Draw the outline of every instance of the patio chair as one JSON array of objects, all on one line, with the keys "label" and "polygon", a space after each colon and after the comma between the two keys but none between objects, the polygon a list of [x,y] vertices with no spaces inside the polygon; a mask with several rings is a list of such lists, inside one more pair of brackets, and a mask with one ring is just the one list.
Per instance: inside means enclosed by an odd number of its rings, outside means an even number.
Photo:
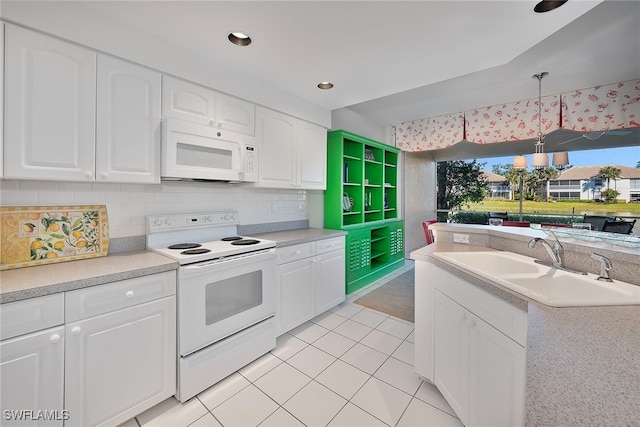
[{"label": "patio chair", "polygon": [[602,231],[605,221],[614,221],[616,217],[608,216],[586,215],[585,214],[582,223],[592,223],[592,229],[596,231]]},{"label": "patio chair", "polygon": [[429,220],[427,221],[423,221],[423,227],[425,235],[426,243],[428,245],[434,243],[435,239],[434,238],[433,231],[429,229],[429,225],[430,225],[437,222],[437,220]]},{"label": "patio chair", "polygon": [[608,232],[622,234],[630,234],[635,224],[636,220],[630,221],[612,221],[606,220],[602,228],[602,232]]},{"label": "patio chair", "polygon": [[528,227],[530,226],[530,222],[528,221],[508,221],[504,220],[502,225],[504,226],[523,227]]}]

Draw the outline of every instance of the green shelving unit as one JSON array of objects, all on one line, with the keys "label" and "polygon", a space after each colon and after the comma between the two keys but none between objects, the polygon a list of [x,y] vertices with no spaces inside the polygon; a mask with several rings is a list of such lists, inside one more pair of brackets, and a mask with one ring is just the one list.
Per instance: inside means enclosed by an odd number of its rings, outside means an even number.
[{"label": "green shelving unit", "polygon": [[398,219],[398,194],[397,190],[399,149],[344,130],[336,130],[328,133],[327,166],[327,186],[324,203],[324,228],[338,229],[347,231],[347,260],[346,273],[347,293],[351,293],[404,264],[404,256],[403,221]]}]

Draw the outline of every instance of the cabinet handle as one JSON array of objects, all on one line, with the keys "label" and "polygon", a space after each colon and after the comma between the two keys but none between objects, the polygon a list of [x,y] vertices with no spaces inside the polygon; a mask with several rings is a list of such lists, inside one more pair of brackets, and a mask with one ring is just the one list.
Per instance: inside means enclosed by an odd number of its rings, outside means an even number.
[{"label": "cabinet handle", "polygon": [[134,292],[130,290],[125,293],[126,298],[132,298],[134,296]]},{"label": "cabinet handle", "polygon": [[76,326],[71,329],[71,334],[73,335],[77,335],[81,332],[81,328],[78,326]]},{"label": "cabinet handle", "polygon": [[104,179],[108,178],[108,173],[106,172],[102,172],[101,175],[102,178]]},{"label": "cabinet handle", "polygon": [[87,171],[85,172],[85,176],[87,179],[91,179],[93,177],[93,173],[91,171]]},{"label": "cabinet handle", "polygon": [[52,334],[54,335],[50,336],[50,342],[52,343],[56,343],[60,341],[61,337],[59,334]]},{"label": "cabinet handle", "polygon": [[298,249],[295,253],[295,255],[300,255],[301,253],[300,249],[299,251]]}]

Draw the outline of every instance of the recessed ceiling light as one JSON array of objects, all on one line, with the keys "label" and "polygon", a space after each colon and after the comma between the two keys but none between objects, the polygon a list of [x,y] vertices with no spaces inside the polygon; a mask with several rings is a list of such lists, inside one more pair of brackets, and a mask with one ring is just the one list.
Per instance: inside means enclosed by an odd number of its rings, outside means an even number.
[{"label": "recessed ceiling light", "polygon": [[541,13],[548,12],[557,8],[561,6],[569,0],[542,0],[534,7],[534,11],[537,13]]},{"label": "recessed ceiling light", "polygon": [[241,32],[233,32],[228,35],[228,37],[229,41],[234,44],[240,46],[245,46],[250,45],[252,41],[250,37],[247,35]]},{"label": "recessed ceiling light", "polygon": [[321,89],[326,90],[333,88],[334,86],[332,83],[328,82],[322,82],[318,84],[317,87]]}]

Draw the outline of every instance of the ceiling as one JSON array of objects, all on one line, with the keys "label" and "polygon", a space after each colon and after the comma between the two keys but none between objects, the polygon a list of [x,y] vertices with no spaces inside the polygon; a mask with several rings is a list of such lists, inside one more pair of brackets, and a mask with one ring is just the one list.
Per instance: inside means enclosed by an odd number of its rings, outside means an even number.
[{"label": "ceiling", "polygon": [[[532,12],[537,0],[497,1],[469,0],[427,1],[219,1],[213,0],[185,1],[110,1],[88,0],[69,2],[50,0],[40,3],[72,5],[75,9],[84,7],[119,24],[150,35],[161,51],[165,45],[178,46],[191,54],[199,56],[227,71],[328,111],[348,108],[369,122],[384,127],[405,121],[429,117],[507,102],[537,97],[538,83],[530,77],[542,71],[551,73],[542,82],[542,96],[628,80],[640,77],[640,1],[570,0],[558,9],[541,15]],[[233,46],[226,38],[231,31],[241,31],[250,35],[254,43],[246,47]],[[613,144],[640,145],[639,136],[637,132],[615,140]],[[315,86],[322,81],[332,81],[336,87],[323,91]],[[79,28],[98,24],[75,23]],[[597,140],[604,144],[609,134]],[[12,0],[2,0],[6,7]]]},{"label": "ceiling", "polygon": [[[551,74],[543,81],[543,95],[640,77],[640,1],[611,1],[571,0],[558,9],[541,15],[532,11],[537,1],[450,1],[89,1],[84,3],[95,10],[224,65],[252,78],[330,110],[348,107],[370,121],[384,126],[400,122],[537,96],[537,82],[530,78],[535,73],[546,70]],[[251,36],[253,43],[245,48],[233,45],[226,39],[230,31],[242,31]],[[315,87],[320,81],[332,81],[336,87],[326,92]]]}]

